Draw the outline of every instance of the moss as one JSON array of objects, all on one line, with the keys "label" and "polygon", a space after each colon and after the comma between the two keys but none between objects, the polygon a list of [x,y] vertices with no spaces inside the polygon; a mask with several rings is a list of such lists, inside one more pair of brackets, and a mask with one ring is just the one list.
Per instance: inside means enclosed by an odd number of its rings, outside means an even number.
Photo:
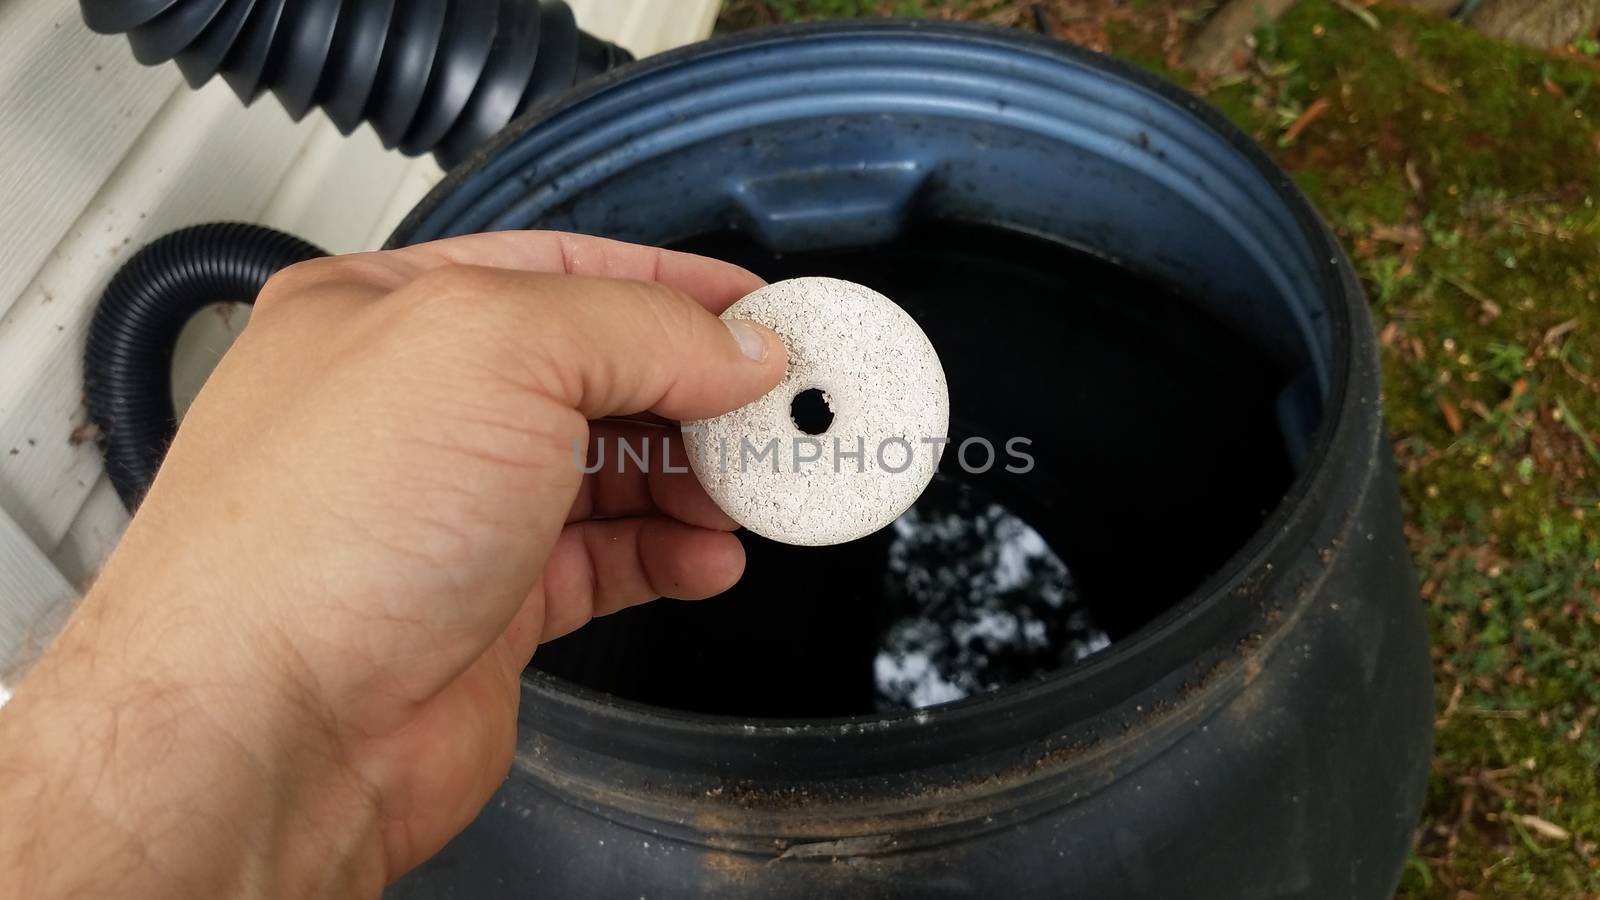
[{"label": "moss", "polygon": [[[1379,5],[1376,30],[1332,0],[1303,0],[1280,21],[1256,34],[1257,57],[1246,71],[1206,87],[1205,97],[1277,155],[1343,239],[1365,282],[1382,346],[1386,414],[1394,437],[1410,540],[1431,622],[1440,709],[1435,771],[1420,839],[1400,893],[1407,898],[1454,898],[1466,890],[1483,897],[1562,898],[1600,894],[1600,313],[1600,64],[1579,54],[1560,58],[1497,43],[1450,21]],[[1123,4],[1087,0],[969,4],[921,0],[918,11],[1038,26],[1037,8],[1055,12],[1056,33],[1098,46],[1189,86],[1196,82],[1178,67],[1182,40],[1208,3],[1176,1]],[[804,16],[852,5],[840,0],[774,2]],[[1099,11],[1094,23],[1061,24],[1086,7]]]},{"label": "moss", "polygon": [[[1600,890],[1594,846],[1600,835],[1600,714],[1600,464],[1574,428],[1577,419],[1592,442],[1600,421],[1600,219],[1600,145],[1592,123],[1600,122],[1597,67],[1498,44],[1448,21],[1381,8],[1376,31],[1334,2],[1306,0],[1260,36],[1257,75],[1213,90],[1210,99],[1276,153],[1344,239],[1364,276],[1383,341],[1385,407],[1396,442],[1410,537],[1431,613],[1441,709],[1438,750],[1426,822],[1401,894],[1409,897],[1500,896],[1568,898]],[[1321,100],[1326,108],[1289,143],[1284,132]],[[1526,821],[1549,822],[1561,830],[1541,832]]]},{"label": "moss", "polygon": [[[1409,897],[1500,896],[1568,898],[1600,890],[1594,846],[1600,835],[1600,715],[1600,461],[1587,451],[1572,422],[1600,425],[1600,216],[1600,146],[1592,123],[1600,122],[1597,67],[1499,44],[1445,20],[1381,8],[1376,31],[1333,2],[1305,0],[1259,40],[1259,75],[1214,91],[1211,99],[1276,152],[1344,239],[1365,278],[1383,340],[1385,407],[1396,442],[1410,538],[1431,613],[1441,713],[1435,774],[1421,840],[1401,893]],[[1321,99],[1327,108],[1284,147],[1285,130]],[[1562,829],[1544,834],[1524,822],[1527,815]]]},{"label": "moss", "polygon": [[729,32],[783,22],[880,15],[898,15],[915,16],[923,13],[921,0],[740,0],[740,2],[725,3],[717,25],[718,32]]},{"label": "moss", "polygon": [[870,16],[931,17],[973,19],[985,19],[999,9],[1003,24],[1011,24],[1019,18],[1011,10],[1016,4],[1001,0],[733,0],[725,3],[717,24],[718,32],[727,32],[779,23]]}]

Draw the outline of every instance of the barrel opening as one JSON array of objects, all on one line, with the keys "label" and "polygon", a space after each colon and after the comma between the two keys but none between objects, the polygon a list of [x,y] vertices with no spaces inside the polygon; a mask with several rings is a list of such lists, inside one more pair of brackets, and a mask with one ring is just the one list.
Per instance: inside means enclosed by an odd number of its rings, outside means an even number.
[{"label": "barrel opening", "polygon": [[[1294,373],[1183,290],[1135,267],[1010,228],[917,218],[892,240],[869,246],[798,254],[775,251],[744,231],[723,230],[678,243],[679,248],[737,262],[770,280],[824,274],[866,284],[899,302],[928,333],[946,367],[954,410],[950,444],[933,487],[891,527],[861,540],[825,549],[790,547],[741,533],[748,559],[745,579],[725,596],[696,603],[661,602],[619,613],[539,650],[533,666],[625,698],[684,711],[765,718],[842,716],[926,707],[1049,676],[1127,637],[1181,600],[1240,548],[1284,495],[1295,470],[1278,407]],[[795,422],[803,432],[821,434],[830,415],[823,392],[812,388],[795,396]]]}]

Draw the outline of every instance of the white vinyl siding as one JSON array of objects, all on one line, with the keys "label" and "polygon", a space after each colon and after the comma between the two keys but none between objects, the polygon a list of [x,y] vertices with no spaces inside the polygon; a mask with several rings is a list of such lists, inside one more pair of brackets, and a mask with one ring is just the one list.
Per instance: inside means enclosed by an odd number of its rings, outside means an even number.
[{"label": "white vinyl siding", "polygon": [[[294,124],[269,96],[246,110],[218,78],[198,92],[186,88],[174,66],[142,67],[133,60],[125,38],[93,35],[79,22],[76,0],[5,0],[0,3],[0,703],[22,647],[43,635],[98,569],[126,525],[126,517],[106,479],[92,437],[86,434],[81,381],[81,351],[93,303],[119,265],[138,247],[171,230],[208,221],[254,221],[287,230],[337,253],[374,248],[442,175],[431,158],[411,159],[383,150],[369,128],[345,139],[317,112]],[[569,0],[581,27],[644,56],[709,35],[718,0]],[[198,336],[203,349],[226,343],[229,325],[220,317]],[[203,360],[178,373],[180,380],[202,379]]]}]

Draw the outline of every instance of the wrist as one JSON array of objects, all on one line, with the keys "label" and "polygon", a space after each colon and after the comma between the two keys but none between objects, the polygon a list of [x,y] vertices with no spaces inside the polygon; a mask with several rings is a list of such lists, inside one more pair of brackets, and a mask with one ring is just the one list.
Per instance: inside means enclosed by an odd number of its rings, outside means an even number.
[{"label": "wrist", "polygon": [[377,895],[385,877],[376,806],[340,757],[335,736],[319,724],[314,709],[295,706],[297,691],[252,652],[242,652],[223,634],[204,634],[204,623],[160,622],[150,609],[183,609],[168,601],[157,607],[95,591],[0,716],[0,858],[0,869],[29,896],[287,897]]}]

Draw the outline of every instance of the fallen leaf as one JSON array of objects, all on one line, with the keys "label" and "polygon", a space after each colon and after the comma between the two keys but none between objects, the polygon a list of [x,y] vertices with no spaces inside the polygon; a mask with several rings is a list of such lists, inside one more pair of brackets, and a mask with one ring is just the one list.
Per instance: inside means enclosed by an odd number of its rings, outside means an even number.
[{"label": "fallen leaf", "polygon": [[1538,816],[1524,814],[1519,817],[1519,821],[1525,826],[1541,836],[1558,841],[1567,841],[1571,839],[1571,833],[1565,829]]},{"label": "fallen leaf", "polygon": [[1546,346],[1553,346],[1564,336],[1577,329],[1580,323],[1579,319],[1575,318],[1563,322],[1547,330],[1543,337],[1542,343]]},{"label": "fallen leaf", "polygon": [[1300,114],[1286,130],[1281,139],[1280,144],[1285,145],[1294,143],[1305,129],[1328,111],[1331,107],[1331,103],[1325,96],[1315,101]]},{"label": "fallen leaf", "polygon": [[1354,16],[1369,28],[1375,31],[1381,29],[1381,24],[1377,16],[1364,7],[1358,5],[1350,0],[1333,0],[1337,5]]},{"label": "fallen leaf", "polygon": [[1402,245],[1421,241],[1423,237],[1421,229],[1414,225],[1402,225],[1376,224],[1371,229],[1371,236],[1378,240]]},{"label": "fallen leaf", "polygon": [[1407,181],[1414,194],[1421,195],[1424,191],[1425,187],[1418,170],[1413,160],[1408,159],[1404,165],[1403,170]]},{"label": "fallen leaf", "polygon": [[1437,403],[1452,434],[1459,434],[1463,426],[1461,415],[1455,404],[1441,395],[1437,399]]},{"label": "fallen leaf", "polygon": [[97,425],[92,422],[85,422],[75,427],[69,435],[68,442],[70,446],[79,446],[86,442],[98,439],[100,431]]},{"label": "fallen leaf", "polygon": [[1371,229],[1371,236],[1378,240],[1401,245],[1401,266],[1396,273],[1397,278],[1404,279],[1413,274],[1415,261],[1422,247],[1425,238],[1421,229],[1415,225],[1398,225],[1378,224]]}]

